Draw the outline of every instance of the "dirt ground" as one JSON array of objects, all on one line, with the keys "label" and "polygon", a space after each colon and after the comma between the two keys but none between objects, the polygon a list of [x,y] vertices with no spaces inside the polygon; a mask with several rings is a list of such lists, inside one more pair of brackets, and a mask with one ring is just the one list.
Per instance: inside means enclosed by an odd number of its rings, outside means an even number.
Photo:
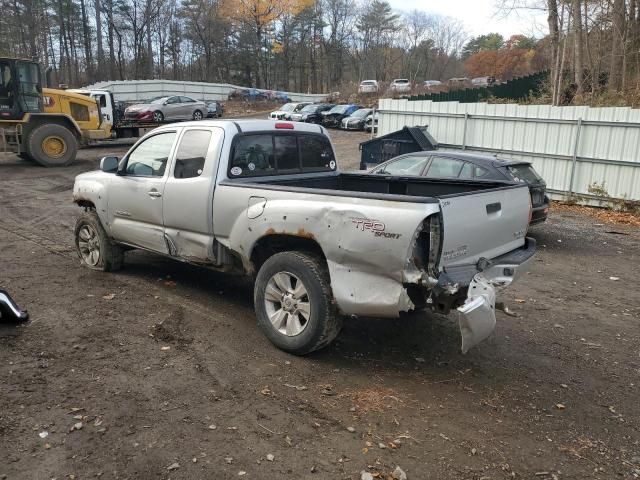
[{"label": "dirt ground", "polygon": [[[72,229],[79,210],[70,202],[74,175],[95,168],[99,157],[107,153],[124,153],[126,145],[83,149],[78,162],[66,168],[45,169],[10,156],[0,155],[0,283],[32,317],[26,325],[0,324],[0,479],[326,479],[360,479],[362,470],[384,479],[399,465],[409,479],[628,479],[640,477],[640,290],[638,286],[640,228],[607,224],[567,211],[552,212],[548,222],[529,231],[540,245],[532,272],[504,293],[502,299],[518,317],[499,312],[496,333],[466,355],[461,355],[456,319],[418,313],[398,320],[349,319],[337,341],[331,347],[301,359],[275,349],[258,330],[252,306],[252,282],[135,251],[127,253],[125,269],[112,275],[82,269],[73,249]],[[340,161],[349,168],[358,165],[360,133],[332,132]]]}]

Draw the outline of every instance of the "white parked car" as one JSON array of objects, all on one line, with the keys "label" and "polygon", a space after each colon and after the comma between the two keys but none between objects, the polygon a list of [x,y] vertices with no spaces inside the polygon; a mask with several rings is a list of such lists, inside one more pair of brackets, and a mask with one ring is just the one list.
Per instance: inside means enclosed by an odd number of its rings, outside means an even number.
[{"label": "white parked car", "polygon": [[425,80],[422,85],[426,90],[437,88],[442,86],[443,85],[441,81],[437,80]]},{"label": "white parked car", "polygon": [[358,88],[358,93],[377,93],[379,90],[379,86],[377,81],[375,80],[365,80],[360,83],[360,84]]},{"label": "white parked car", "polygon": [[407,79],[394,79],[390,85],[390,91],[397,93],[411,93],[411,82]]},{"label": "white parked car", "polygon": [[282,106],[279,110],[271,112],[268,119],[281,120],[291,120],[291,114],[296,113],[303,109],[306,106],[311,104],[311,102],[301,102],[297,103],[288,103]]}]

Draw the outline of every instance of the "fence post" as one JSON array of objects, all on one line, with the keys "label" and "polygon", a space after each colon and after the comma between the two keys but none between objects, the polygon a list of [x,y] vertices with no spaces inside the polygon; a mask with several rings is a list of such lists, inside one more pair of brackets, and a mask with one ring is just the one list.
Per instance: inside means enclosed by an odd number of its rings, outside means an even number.
[{"label": "fence post", "polygon": [[462,150],[466,150],[466,144],[467,128],[468,120],[469,116],[467,112],[465,112],[464,117],[463,135],[462,142]]},{"label": "fence post", "polygon": [[376,108],[374,107],[371,114],[372,116],[371,130],[370,135],[370,139],[373,139],[374,137],[374,130],[376,130],[375,125],[376,127],[375,120]]},{"label": "fence post", "polygon": [[573,185],[575,172],[577,161],[577,155],[579,144],[581,130],[582,124],[582,116],[577,121],[577,126],[572,157],[572,165],[570,177],[569,190],[569,195],[572,196],[573,194]]}]

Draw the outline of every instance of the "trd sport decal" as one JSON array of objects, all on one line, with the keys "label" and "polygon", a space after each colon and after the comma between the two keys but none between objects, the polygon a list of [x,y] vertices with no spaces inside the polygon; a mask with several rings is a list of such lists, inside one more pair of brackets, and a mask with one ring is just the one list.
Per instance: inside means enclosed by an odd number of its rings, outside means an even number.
[{"label": "trd sport decal", "polygon": [[358,230],[365,231],[370,231],[377,237],[396,239],[400,238],[401,234],[393,233],[389,233],[385,231],[386,227],[385,224],[377,220],[364,218],[356,218],[351,218],[352,222]]}]

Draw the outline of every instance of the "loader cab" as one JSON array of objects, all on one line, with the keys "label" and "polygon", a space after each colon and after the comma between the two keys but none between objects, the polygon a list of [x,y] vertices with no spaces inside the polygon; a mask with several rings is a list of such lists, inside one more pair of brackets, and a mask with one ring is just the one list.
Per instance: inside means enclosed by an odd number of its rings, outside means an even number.
[{"label": "loader cab", "polygon": [[37,113],[43,111],[42,84],[41,74],[38,63],[27,60],[0,57],[0,120],[21,120],[25,113]]}]

